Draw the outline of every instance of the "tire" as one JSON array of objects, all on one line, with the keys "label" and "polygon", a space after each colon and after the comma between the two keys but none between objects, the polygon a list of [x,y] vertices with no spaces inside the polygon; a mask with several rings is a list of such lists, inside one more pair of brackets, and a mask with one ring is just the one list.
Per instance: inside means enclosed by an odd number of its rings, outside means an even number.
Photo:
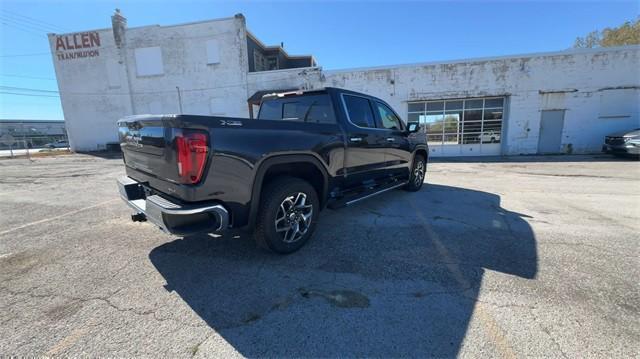
[{"label": "tire", "polygon": [[[409,183],[403,188],[408,191],[413,192],[420,190],[423,184],[425,178],[426,172],[426,165],[427,165],[425,157],[417,153],[414,158],[414,162],[411,171]],[[419,169],[422,168],[422,170]]]},{"label": "tire", "polygon": [[320,207],[319,199],[313,187],[307,182],[298,178],[290,177],[278,177],[272,181],[264,188],[259,206],[256,227],[254,231],[254,238],[260,247],[281,254],[287,254],[297,251],[310,239],[315,229]]}]

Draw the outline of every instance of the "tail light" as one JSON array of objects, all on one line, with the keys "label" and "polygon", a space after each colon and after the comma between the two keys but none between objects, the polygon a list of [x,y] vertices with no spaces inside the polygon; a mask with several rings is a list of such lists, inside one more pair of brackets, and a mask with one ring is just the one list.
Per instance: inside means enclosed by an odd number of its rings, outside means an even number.
[{"label": "tail light", "polygon": [[196,184],[201,180],[206,162],[207,154],[209,149],[207,144],[208,140],[207,134],[198,132],[184,133],[178,133],[175,139],[176,143],[178,173],[180,178],[180,183],[191,184]]}]

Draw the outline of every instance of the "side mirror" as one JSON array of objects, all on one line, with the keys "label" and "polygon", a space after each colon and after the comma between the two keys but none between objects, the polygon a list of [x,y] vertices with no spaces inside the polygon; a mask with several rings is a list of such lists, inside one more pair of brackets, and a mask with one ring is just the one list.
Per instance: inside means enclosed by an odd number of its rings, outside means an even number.
[{"label": "side mirror", "polygon": [[409,122],[408,125],[408,132],[411,133],[415,133],[419,131],[420,127],[418,122]]}]

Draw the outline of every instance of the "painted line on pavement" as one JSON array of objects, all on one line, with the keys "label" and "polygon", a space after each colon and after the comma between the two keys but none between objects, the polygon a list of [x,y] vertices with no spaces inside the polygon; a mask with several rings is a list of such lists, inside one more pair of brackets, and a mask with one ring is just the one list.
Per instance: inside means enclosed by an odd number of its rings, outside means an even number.
[{"label": "painted line on pavement", "polygon": [[44,219],[29,223],[7,230],[0,232],[0,235],[8,234],[9,233],[35,225],[44,223],[48,222],[67,216],[79,213],[80,212],[102,206],[109,203],[119,200],[119,198],[116,198],[103,202],[90,206],[82,208],[72,211],[64,213],[60,215]]},{"label": "painted line on pavement", "polygon": [[96,318],[92,318],[81,327],[73,330],[70,334],[61,340],[48,350],[45,354],[45,356],[50,357],[58,355],[60,352],[64,351],[72,346],[82,337],[87,333],[90,327],[94,325],[97,319]]},{"label": "painted line on pavement", "polygon": [[[478,315],[478,319],[484,324],[488,332],[488,334],[503,358],[517,358],[516,354],[505,336],[503,331],[487,309],[482,303],[476,300],[475,302],[474,313]],[[432,228],[419,208],[414,203],[411,199],[407,199],[416,214],[420,223],[425,231],[433,241],[440,256],[445,259],[446,265],[456,281],[463,288],[468,288],[471,286],[468,280],[465,279],[459,267],[455,262],[455,260],[440,240],[438,235]]]}]

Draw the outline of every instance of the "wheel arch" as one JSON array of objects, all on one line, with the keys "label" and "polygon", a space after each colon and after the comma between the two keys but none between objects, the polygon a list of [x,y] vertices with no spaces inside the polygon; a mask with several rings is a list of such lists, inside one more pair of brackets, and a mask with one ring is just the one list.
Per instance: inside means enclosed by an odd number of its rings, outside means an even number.
[{"label": "wheel arch", "polygon": [[328,191],[328,173],[325,167],[319,159],[312,155],[306,154],[293,154],[289,155],[276,155],[262,160],[258,166],[254,180],[252,190],[249,218],[249,227],[253,228],[256,222],[258,211],[263,189],[267,183],[275,178],[282,176],[288,176],[300,178],[310,183],[316,191],[320,202],[320,208],[322,209],[326,203],[326,199]]},{"label": "wheel arch", "polygon": [[419,147],[414,150],[412,158],[412,164],[414,159],[416,155],[422,155],[425,159],[425,161],[428,161],[428,152],[427,148]]}]

